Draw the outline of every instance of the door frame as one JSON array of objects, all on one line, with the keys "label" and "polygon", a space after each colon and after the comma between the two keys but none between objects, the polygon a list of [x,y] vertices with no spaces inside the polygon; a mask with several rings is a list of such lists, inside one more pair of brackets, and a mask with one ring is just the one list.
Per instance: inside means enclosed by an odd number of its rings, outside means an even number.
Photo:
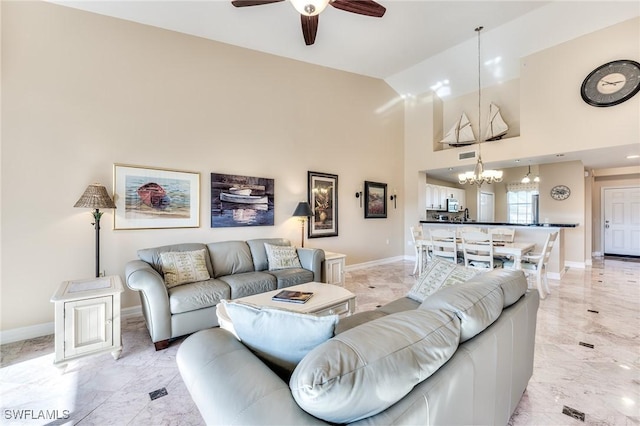
[{"label": "door frame", "polygon": [[640,188],[640,186],[636,185],[616,185],[614,186],[601,187],[600,192],[600,252],[603,257],[605,254],[605,190],[625,189]]}]

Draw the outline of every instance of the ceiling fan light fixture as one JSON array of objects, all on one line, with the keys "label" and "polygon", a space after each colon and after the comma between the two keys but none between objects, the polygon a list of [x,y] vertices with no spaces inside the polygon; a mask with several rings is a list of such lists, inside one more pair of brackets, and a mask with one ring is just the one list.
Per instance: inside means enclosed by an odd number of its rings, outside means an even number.
[{"label": "ceiling fan light fixture", "polygon": [[331,0],[290,0],[296,10],[301,14],[307,16],[315,16],[319,14],[326,8],[330,1]]}]

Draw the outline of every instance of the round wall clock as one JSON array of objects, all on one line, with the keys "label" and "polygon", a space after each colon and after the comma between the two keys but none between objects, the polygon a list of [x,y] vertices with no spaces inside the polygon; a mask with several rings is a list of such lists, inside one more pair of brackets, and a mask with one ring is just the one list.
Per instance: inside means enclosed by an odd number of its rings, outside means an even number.
[{"label": "round wall clock", "polygon": [[550,192],[551,197],[556,200],[560,200],[559,201],[567,199],[570,195],[571,193],[570,188],[565,185],[557,185],[552,188]]},{"label": "round wall clock", "polygon": [[640,63],[632,60],[616,60],[599,66],[588,75],[583,82],[581,88],[581,95],[584,101],[588,104],[597,107],[607,107],[619,104],[631,98],[640,91]]}]

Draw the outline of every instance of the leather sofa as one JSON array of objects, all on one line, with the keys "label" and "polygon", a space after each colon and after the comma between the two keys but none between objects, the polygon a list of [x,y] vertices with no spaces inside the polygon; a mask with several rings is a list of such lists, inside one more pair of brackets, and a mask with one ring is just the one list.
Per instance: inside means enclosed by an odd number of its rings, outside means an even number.
[{"label": "leather sofa", "polygon": [[[297,248],[297,252],[302,268],[284,269],[270,271],[264,243],[281,246],[290,246],[290,240],[278,238],[244,240],[207,243],[189,243],[142,249],[137,252],[139,259],[128,262],[125,268],[126,283],[129,288],[140,292],[142,311],[152,340],[157,351],[168,347],[170,340],[201,330],[218,326],[216,307],[220,300],[237,298],[313,281],[321,281],[322,264],[324,260],[324,251],[320,249],[306,248]],[[161,254],[169,252],[183,252],[205,249],[206,266],[210,279],[167,288],[164,281]]]},{"label": "leather sofa", "polygon": [[[359,313],[341,320],[335,330],[336,335],[308,352],[295,368],[291,376],[276,373],[227,330],[219,328],[201,331],[190,336],[181,344],[176,357],[181,376],[207,424],[242,425],[250,424],[309,425],[331,424],[404,425],[409,424],[434,425],[507,424],[532,376],[537,313],[539,298],[536,290],[527,290],[527,281],[522,271],[495,270],[478,276],[464,283],[440,289],[420,303],[408,298],[400,298],[376,310]],[[425,345],[423,341],[431,330],[439,331],[443,328],[454,337],[436,339]],[[394,346],[416,334],[415,344]],[[440,363],[426,359],[434,355],[446,355]]]}]

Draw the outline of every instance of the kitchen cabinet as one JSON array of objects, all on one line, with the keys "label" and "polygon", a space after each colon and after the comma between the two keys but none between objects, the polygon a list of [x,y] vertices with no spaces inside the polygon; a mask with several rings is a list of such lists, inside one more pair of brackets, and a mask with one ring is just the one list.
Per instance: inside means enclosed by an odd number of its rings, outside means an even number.
[{"label": "kitchen cabinet", "polygon": [[463,189],[441,186],[440,185],[426,184],[426,210],[446,211],[447,207],[447,199],[452,198],[457,199],[461,208],[466,204],[466,191]]}]

